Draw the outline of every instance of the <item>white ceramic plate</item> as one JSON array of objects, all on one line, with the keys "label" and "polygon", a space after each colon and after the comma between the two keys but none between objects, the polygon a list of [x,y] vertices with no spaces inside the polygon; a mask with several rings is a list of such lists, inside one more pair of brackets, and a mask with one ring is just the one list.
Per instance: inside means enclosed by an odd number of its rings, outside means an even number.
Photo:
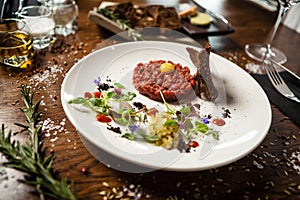
[{"label": "white ceramic plate", "polygon": [[[225,165],[243,157],[256,148],[262,141],[268,132],[271,122],[271,110],[269,102],[265,93],[255,80],[241,68],[229,61],[213,53],[210,57],[210,64],[214,82],[219,91],[220,96],[218,105],[198,99],[194,100],[201,104],[202,112],[217,117],[223,114],[225,108],[231,111],[230,118],[225,118],[226,124],[220,127],[214,127],[221,132],[219,141],[215,142],[209,137],[200,142],[200,147],[188,153],[181,153],[177,150],[167,150],[144,142],[130,141],[111,131],[107,131],[107,125],[96,122],[95,113],[79,106],[70,105],[66,102],[73,98],[81,96],[87,91],[93,92],[97,89],[93,81],[100,75],[104,81],[108,76],[112,81],[120,82],[131,91],[138,93],[132,85],[132,72],[137,63],[161,59],[170,60],[181,65],[190,67],[192,73],[196,71],[186,50],[189,45],[167,42],[156,42],[144,41],[124,43],[104,48],[90,54],[78,62],[67,74],[62,84],[61,97],[63,107],[67,116],[78,131],[88,150],[99,160],[105,162],[103,156],[107,154],[109,158],[117,159],[107,165],[119,165],[113,167],[125,171],[136,172],[130,164],[151,169],[160,169],[172,171],[192,171],[203,170]],[[148,106],[164,108],[162,104],[151,100],[139,94],[136,98]],[[124,169],[120,166],[122,161],[129,163],[130,169]]]}]

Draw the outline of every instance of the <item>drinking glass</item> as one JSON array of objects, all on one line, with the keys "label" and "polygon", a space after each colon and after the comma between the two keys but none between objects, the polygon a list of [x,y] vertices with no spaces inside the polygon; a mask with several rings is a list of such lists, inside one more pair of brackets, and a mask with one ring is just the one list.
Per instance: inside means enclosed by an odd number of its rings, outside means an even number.
[{"label": "drinking glass", "polygon": [[47,47],[51,44],[52,36],[54,32],[55,23],[52,17],[52,13],[50,9],[48,7],[44,6],[26,6],[28,7],[23,7],[19,13],[18,16],[25,21],[29,28],[28,32],[29,31],[33,37],[33,47],[38,50],[43,49]]},{"label": "drinking glass", "polygon": [[290,8],[294,5],[300,2],[300,0],[280,0],[278,1],[279,5],[279,12],[275,23],[272,29],[270,36],[269,36],[267,44],[246,44],[245,47],[245,51],[248,56],[258,61],[262,61],[267,58],[271,59],[281,64],[285,63],[287,60],[285,54],[278,49],[271,46],[271,44],[277,31],[277,30],[282,19]]},{"label": "drinking glass", "polygon": [[45,1],[45,3],[46,7],[47,6],[52,10],[55,23],[56,24],[55,29],[55,34],[60,35],[67,36],[75,33],[76,29],[77,28],[73,26],[78,22],[76,22],[78,15],[78,7],[75,1],[76,0],[49,0]]},{"label": "drinking glass", "polygon": [[26,67],[26,62],[32,58],[34,54],[32,44],[33,44],[31,35],[26,31],[27,29],[25,22],[19,19],[2,19],[0,26],[0,62],[6,65],[14,67],[19,67],[21,68]]}]

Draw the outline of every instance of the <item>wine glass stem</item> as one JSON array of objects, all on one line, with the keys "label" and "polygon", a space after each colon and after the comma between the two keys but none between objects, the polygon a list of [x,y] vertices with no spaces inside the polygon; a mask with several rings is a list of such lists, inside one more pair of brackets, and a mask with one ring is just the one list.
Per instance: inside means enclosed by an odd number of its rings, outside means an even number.
[{"label": "wine glass stem", "polygon": [[286,13],[289,9],[291,7],[287,6],[283,6],[280,2],[279,4],[279,10],[277,18],[275,24],[272,29],[267,45],[266,53],[266,57],[268,57],[268,55],[272,54],[271,45],[272,42],[274,38],[280,24],[282,19]]}]

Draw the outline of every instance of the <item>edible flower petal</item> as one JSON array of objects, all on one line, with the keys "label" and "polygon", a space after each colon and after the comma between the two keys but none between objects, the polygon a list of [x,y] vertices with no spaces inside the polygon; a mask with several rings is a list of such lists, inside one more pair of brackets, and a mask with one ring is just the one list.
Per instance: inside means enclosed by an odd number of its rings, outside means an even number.
[{"label": "edible flower petal", "polygon": [[135,133],[140,126],[138,125],[130,125],[129,127],[132,133]]},{"label": "edible flower petal", "polygon": [[99,75],[98,78],[94,80],[94,82],[96,85],[100,85],[101,83],[101,77]]},{"label": "edible flower petal", "polygon": [[206,117],[207,118],[203,118],[202,120],[204,124],[209,124],[210,122],[210,118]]}]

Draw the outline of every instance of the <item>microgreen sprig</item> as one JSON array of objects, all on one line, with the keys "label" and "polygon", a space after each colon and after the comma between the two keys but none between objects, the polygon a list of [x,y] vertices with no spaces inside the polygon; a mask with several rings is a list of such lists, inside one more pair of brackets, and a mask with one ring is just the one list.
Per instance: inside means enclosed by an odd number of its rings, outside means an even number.
[{"label": "microgreen sprig", "polygon": [[145,133],[141,130],[139,125],[130,125],[129,128],[131,132],[127,132],[122,135],[122,137],[126,138],[130,140],[135,140],[137,137],[137,135],[141,137],[142,137],[142,139],[148,142],[152,143],[158,140],[159,139],[158,136],[154,135],[149,135]]},{"label": "microgreen sprig", "polygon": [[114,83],[114,87],[109,87],[111,86],[104,87],[108,90],[103,90],[101,89],[103,85],[103,84],[107,85],[106,83],[102,83],[100,78],[97,79],[93,81],[98,87],[98,88],[101,93],[101,97],[99,98],[94,96],[89,98],[79,97],[72,99],[67,102],[70,104],[80,104],[91,109],[92,110],[98,113],[106,114],[107,115],[110,108],[112,108],[112,102],[130,101],[136,97],[136,94],[132,92],[128,91],[126,91],[124,86],[122,84],[118,83]]},{"label": "microgreen sprig", "polygon": [[[155,135],[149,135],[148,131],[140,127],[140,124],[152,123],[148,119],[146,106],[145,106],[137,111],[129,105],[124,108],[120,108],[116,111],[112,106],[112,102],[131,102],[136,96],[136,94],[126,90],[126,89],[121,83],[115,83],[111,86],[102,82],[100,77],[94,81],[101,95],[100,97],[89,97],[87,98],[79,97],[69,101],[70,104],[81,104],[84,106],[88,107],[97,112],[112,116],[115,122],[125,127],[125,131],[122,135],[122,137],[132,140],[138,140],[143,139],[143,140],[151,143],[159,140],[159,136]],[[166,118],[163,125],[168,127],[175,126],[180,129],[181,135],[183,135],[186,141],[192,140],[192,138],[201,134],[204,136],[210,134],[212,134],[215,139],[218,139],[219,132],[215,131],[209,126],[210,118],[202,118],[200,115],[200,104],[188,104],[183,106],[179,109],[173,107],[166,102],[162,92],[160,92],[161,97],[166,109],[165,113],[172,116],[172,118]]]},{"label": "microgreen sprig", "polygon": [[[188,140],[195,135],[197,135],[200,133],[204,135],[212,134],[213,138],[217,140],[219,139],[219,134],[217,131],[213,130],[208,126],[209,122],[209,118],[205,118],[201,119],[201,118],[196,112],[194,108],[192,109],[191,110],[192,104],[190,108],[190,106],[182,106],[179,110],[175,110],[177,109],[171,107],[165,100],[163,95],[162,92],[160,92],[163,102],[166,108],[167,112],[175,116],[176,116],[177,121],[172,119],[173,120],[167,120],[164,124],[170,125],[179,124],[180,128],[185,130],[186,131],[185,138]],[[194,107],[200,107],[199,105],[195,105]],[[191,118],[195,118],[196,117],[196,120],[194,119]],[[198,120],[197,118],[198,118],[202,120]]]}]

